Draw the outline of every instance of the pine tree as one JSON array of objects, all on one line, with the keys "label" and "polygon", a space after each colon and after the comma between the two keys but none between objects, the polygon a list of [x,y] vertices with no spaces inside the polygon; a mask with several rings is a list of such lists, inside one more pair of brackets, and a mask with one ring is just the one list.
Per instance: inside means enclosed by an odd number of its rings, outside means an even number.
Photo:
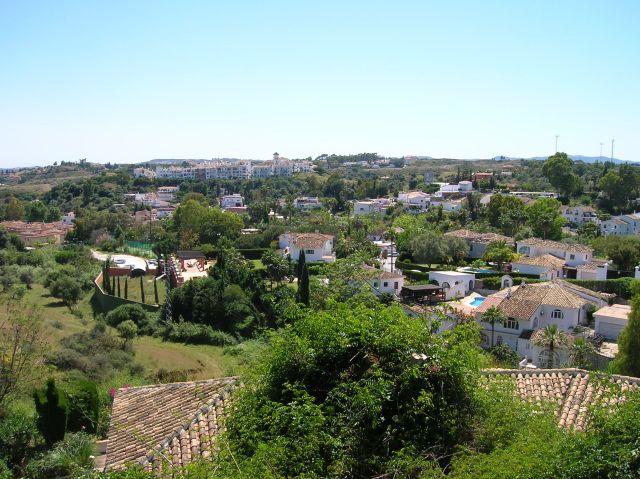
[{"label": "pine tree", "polygon": [[309,306],[310,300],[310,296],[309,273],[308,268],[305,263],[302,270],[301,276],[298,283],[298,301],[304,305]]},{"label": "pine tree", "polygon": [[155,277],[153,281],[154,289],[154,294],[155,304],[159,304],[159,296],[158,294],[157,281]]},{"label": "pine tree", "polygon": [[145,294],[144,289],[143,276],[140,276],[140,283],[141,301],[143,303],[145,303]]},{"label": "pine tree", "polygon": [[628,318],[627,326],[621,332],[618,339],[618,347],[619,351],[614,361],[614,369],[616,373],[622,374],[635,377],[640,376],[640,294],[636,293],[631,302],[632,308]]},{"label": "pine tree", "polygon": [[124,298],[127,299],[128,299],[128,278],[125,278],[124,293]]},{"label": "pine tree", "polygon": [[115,295],[116,287],[116,277],[114,276],[111,281],[111,284],[110,293],[108,294]]}]

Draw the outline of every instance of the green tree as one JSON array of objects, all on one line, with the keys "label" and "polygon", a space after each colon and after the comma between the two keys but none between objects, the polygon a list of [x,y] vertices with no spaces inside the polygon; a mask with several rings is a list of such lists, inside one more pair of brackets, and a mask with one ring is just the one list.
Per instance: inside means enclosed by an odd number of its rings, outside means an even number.
[{"label": "green tree", "polygon": [[595,223],[590,221],[585,223],[578,227],[577,232],[580,237],[587,239],[592,239],[600,236],[601,232],[599,226]]},{"label": "green tree", "polygon": [[515,253],[512,247],[508,245],[505,241],[493,241],[487,245],[487,247],[483,256],[484,261],[497,263],[498,271],[502,271],[502,267],[504,263],[512,261],[515,256]]},{"label": "green tree", "polygon": [[131,320],[126,320],[117,325],[118,332],[123,339],[126,344],[137,336],[138,330],[136,323]]},{"label": "green tree", "polygon": [[124,298],[127,299],[128,299],[128,278],[125,278],[124,291]]},{"label": "green tree", "polygon": [[29,204],[27,212],[27,221],[32,222],[43,222],[47,214],[47,207],[42,201],[36,200]]},{"label": "green tree", "polygon": [[607,257],[622,271],[633,271],[635,266],[640,262],[640,238],[632,236],[610,236],[605,239],[606,243],[605,249]]},{"label": "green tree", "polygon": [[560,240],[562,233],[562,228],[565,224],[565,220],[561,212],[561,202],[552,198],[539,198],[532,204],[526,208],[529,223],[535,236],[542,237],[543,239]]},{"label": "green tree", "polygon": [[298,261],[297,261],[295,274],[299,281],[301,277],[303,269],[306,264],[306,256],[304,250],[305,249],[301,249],[299,253]]},{"label": "green tree", "polygon": [[144,283],[143,276],[140,276],[140,286],[141,302],[144,303],[146,302],[145,299]]},{"label": "green tree", "polygon": [[261,259],[262,262],[266,268],[270,281],[273,282],[279,283],[284,280],[285,277],[291,274],[289,261],[285,257],[273,250],[268,250],[263,255]]},{"label": "green tree", "polygon": [[25,209],[21,201],[14,197],[11,197],[8,202],[5,209],[5,216],[7,220],[23,220],[25,215]]},{"label": "green tree", "polygon": [[414,236],[408,243],[408,247],[414,260],[419,263],[426,263],[430,265],[436,263],[442,263],[446,260],[447,254],[447,249],[444,238],[443,236],[431,231]]},{"label": "green tree", "polygon": [[37,389],[34,393],[34,397],[35,407],[38,414],[38,426],[49,448],[55,443],[63,439],[66,431],[69,411],[69,406],[67,397],[64,391],[56,386],[54,379],[49,379],[45,388]]},{"label": "green tree", "polygon": [[305,264],[302,270],[302,273],[298,285],[298,301],[308,307],[310,303],[310,292],[309,273],[307,265]]},{"label": "green tree", "polygon": [[73,383],[67,388],[66,392],[69,404],[69,413],[67,426],[67,430],[72,432],[83,431],[92,434],[96,432],[100,417],[100,399],[96,383],[92,381],[82,380]]},{"label": "green tree", "polygon": [[540,334],[534,339],[534,343],[538,346],[543,348],[546,353],[547,361],[544,365],[545,368],[551,369],[558,365],[557,362],[557,350],[567,345],[568,339],[566,334],[561,330],[557,324],[549,324],[542,329]]},{"label": "green tree", "polygon": [[576,337],[573,343],[570,347],[570,363],[572,367],[584,369],[592,369],[593,365],[593,358],[596,350],[592,343],[581,337]]},{"label": "green tree", "polygon": [[60,209],[56,206],[49,206],[47,210],[47,212],[44,219],[45,222],[56,222],[61,220],[62,214]]},{"label": "green tree", "polygon": [[638,286],[634,290],[634,295],[631,301],[632,308],[628,318],[627,324],[620,334],[618,340],[618,354],[613,363],[614,369],[617,373],[636,377],[640,376],[640,292]]},{"label": "green tree", "polygon": [[558,152],[547,159],[543,165],[543,173],[561,197],[568,198],[580,187],[580,181],[573,168],[573,161],[563,152]]},{"label": "green tree", "polygon": [[121,297],[121,290],[120,281],[120,277],[118,274],[117,279],[117,296],[120,297]]},{"label": "green tree", "polygon": [[494,340],[495,324],[504,325],[508,319],[504,312],[495,306],[490,306],[482,315],[481,320],[491,325],[491,347],[493,348],[494,344]]},{"label": "green tree", "polygon": [[155,277],[153,280],[154,292],[154,296],[155,304],[159,304],[159,297],[157,284],[157,280]]},{"label": "green tree", "polygon": [[82,289],[78,280],[66,275],[62,275],[50,285],[49,289],[52,296],[63,301],[70,309],[79,301],[82,296]]},{"label": "green tree", "polygon": [[452,236],[441,236],[444,243],[446,253],[445,260],[448,264],[457,264],[469,255],[469,246],[463,238]]}]

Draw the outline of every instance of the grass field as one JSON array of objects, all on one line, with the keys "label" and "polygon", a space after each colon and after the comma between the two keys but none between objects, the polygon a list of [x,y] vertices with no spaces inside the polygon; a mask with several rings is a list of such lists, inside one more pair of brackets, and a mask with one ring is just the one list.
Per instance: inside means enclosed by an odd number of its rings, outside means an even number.
[{"label": "grass field", "polygon": [[[127,299],[142,302],[142,296],[139,278],[134,278],[128,277]],[[143,276],[143,285],[145,296],[145,303],[150,304],[156,304],[154,293],[153,276]],[[158,280],[157,284],[159,304],[163,304],[166,297],[166,288],[164,280]],[[125,298],[125,276],[120,276],[120,297]],[[114,292],[117,297],[117,277],[116,280],[116,288]]]}]

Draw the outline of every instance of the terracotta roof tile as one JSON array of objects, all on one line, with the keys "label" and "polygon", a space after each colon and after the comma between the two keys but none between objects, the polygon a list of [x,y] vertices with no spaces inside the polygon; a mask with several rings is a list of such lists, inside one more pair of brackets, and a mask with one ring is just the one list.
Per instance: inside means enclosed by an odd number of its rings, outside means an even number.
[{"label": "terracotta roof tile", "polygon": [[215,437],[222,428],[220,419],[228,405],[231,392],[239,385],[235,377],[209,380],[118,389],[114,400],[108,437],[106,469],[119,469],[131,463],[143,464],[148,470],[185,465],[192,461],[195,457],[209,457],[214,451]]},{"label": "terracotta roof tile", "polygon": [[523,257],[517,260],[512,261],[512,265],[516,265],[520,264],[527,265],[550,268],[551,269],[562,269],[565,263],[564,260],[550,254],[543,254],[545,255],[534,257]]},{"label": "terracotta roof tile", "polygon": [[568,251],[583,252],[588,253],[592,253],[593,249],[585,245],[577,244],[573,244],[557,242],[558,241],[545,240],[538,238],[529,238],[519,241],[518,242],[518,246],[525,245],[537,247],[541,248],[556,249]]},{"label": "terracotta roof tile", "polygon": [[514,382],[516,393],[524,400],[534,403],[550,402],[557,404],[555,409],[559,425],[563,427],[583,430],[587,427],[588,412],[591,407],[602,407],[609,408],[624,401],[626,392],[639,389],[640,378],[636,378],[614,375],[609,376],[602,374],[576,369],[564,369],[532,370],[522,369],[520,370],[487,370],[482,373],[490,380],[496,380],[500,378],[506,378]]},{"label": "terracotta roof tile", "polygon": [[482,243],[489,243],[493,241],[504,241],[508,244],[513,243],[513,238],[494,233],[482,233],[469,230],[465,229],[456,230],[445,233],[445,235],[450,236],[463,238],[472,241]]}]

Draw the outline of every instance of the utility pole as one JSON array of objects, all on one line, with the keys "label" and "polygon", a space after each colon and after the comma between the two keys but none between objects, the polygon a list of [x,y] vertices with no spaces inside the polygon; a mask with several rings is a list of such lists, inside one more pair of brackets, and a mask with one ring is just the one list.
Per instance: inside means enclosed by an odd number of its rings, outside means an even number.
[{"label": "utility pole", "polygon": [[559,152],[558,151],[558,141],[559,135],[555,135],[555,153]]}]

